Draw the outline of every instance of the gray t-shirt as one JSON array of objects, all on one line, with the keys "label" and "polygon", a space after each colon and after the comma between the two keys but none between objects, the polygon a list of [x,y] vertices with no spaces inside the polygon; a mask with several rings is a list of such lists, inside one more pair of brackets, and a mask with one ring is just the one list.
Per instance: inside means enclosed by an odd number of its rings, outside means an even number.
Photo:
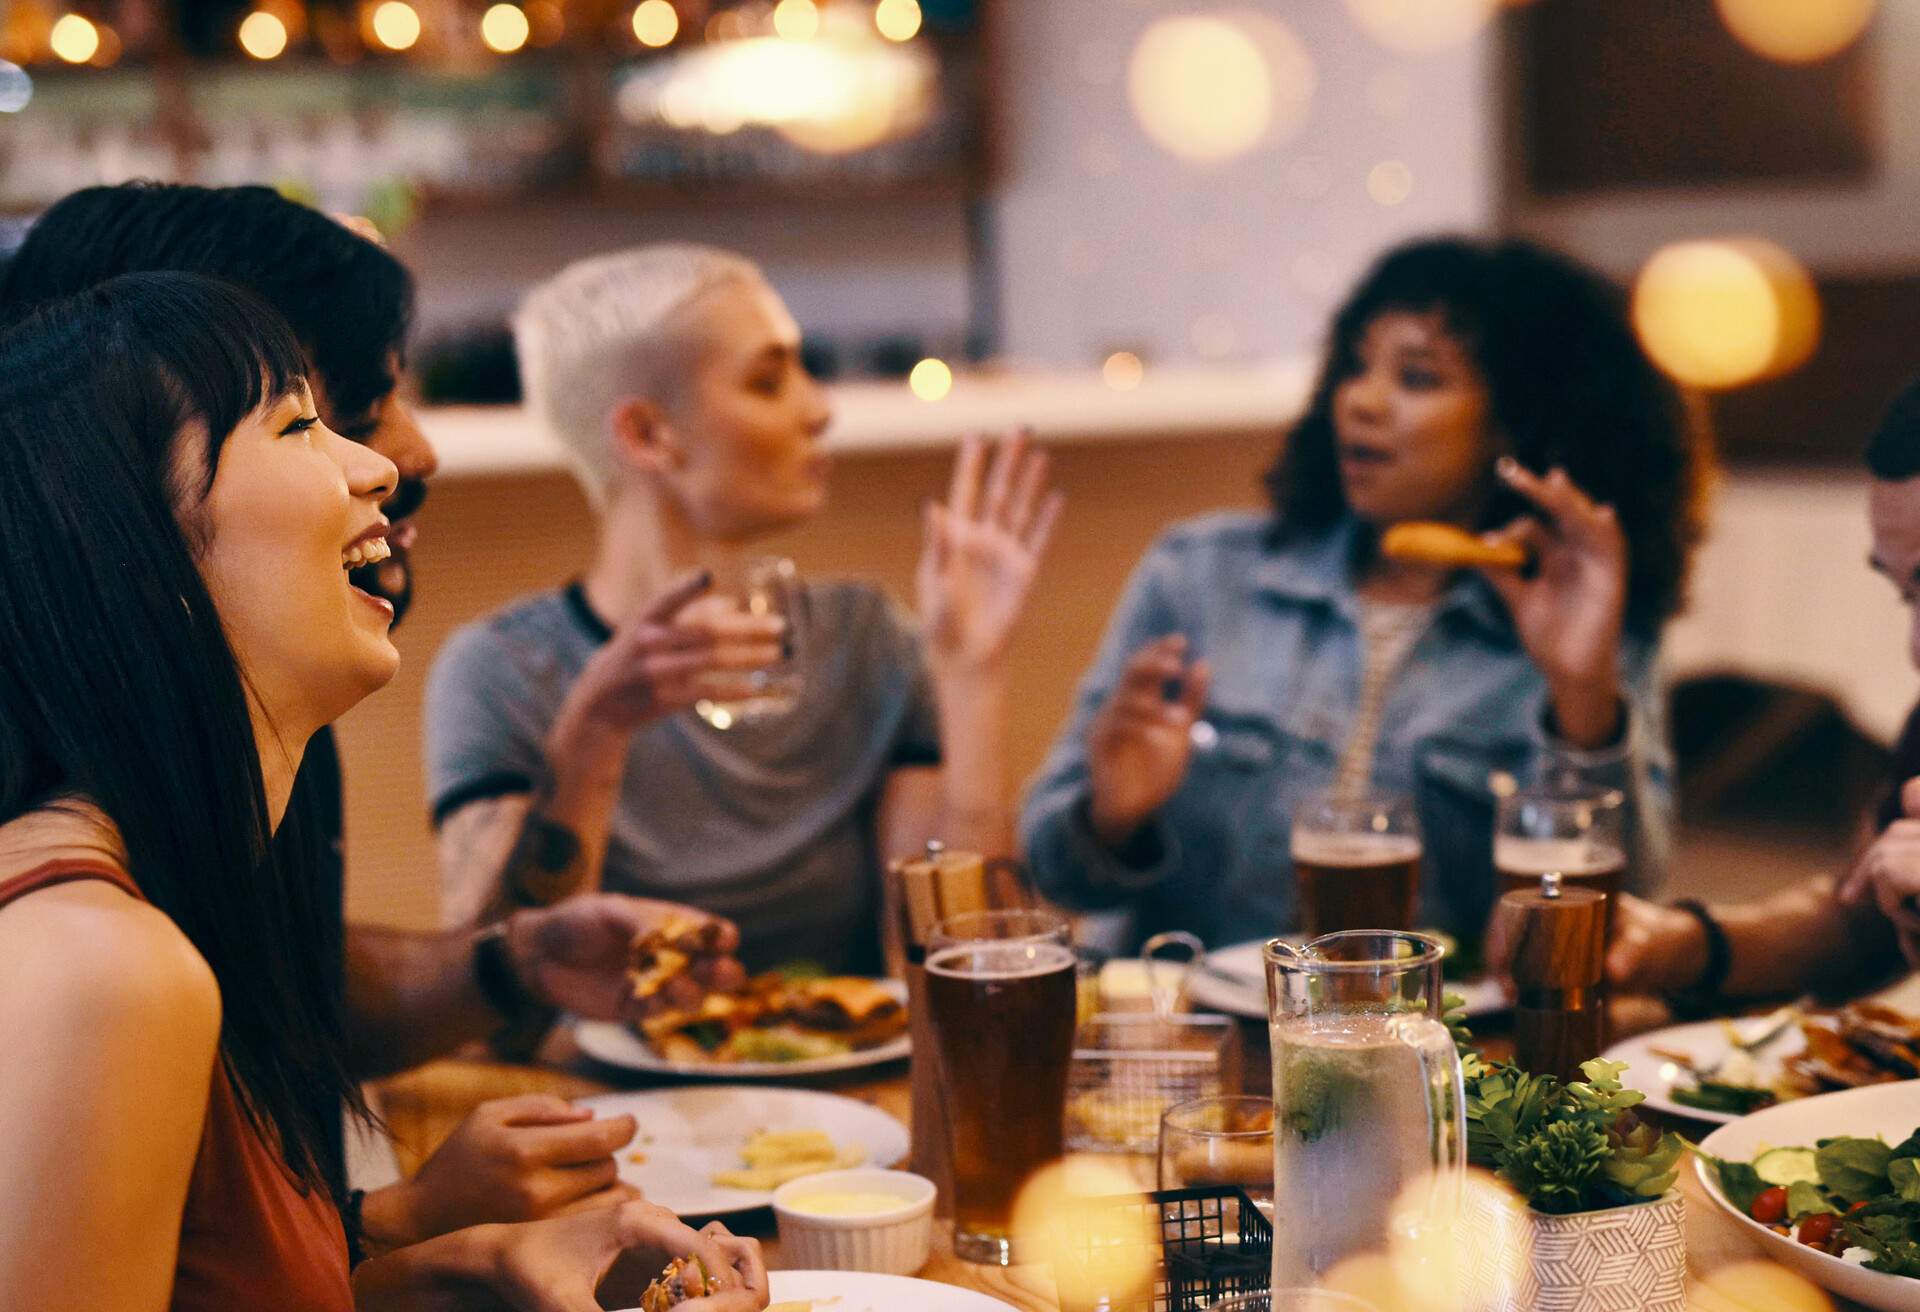
[{"label": "gray t-shirt", "polygon": [[[879,854],[875,849],[875,812],[885,778],[894,767],[939,763],[938,718],[918,640],[910,624],[879,590],[859,583],[808,584],[808,623],[795,651],[804,689],[793,711],[721,732],[687,711],[635,732],[612,825],[603,882],[609,890],[684,902],[737,921],[743,937],[741,959],[752,969],[808,958],[835,970],[878,971]],[[542,745],[568,689],[596,648],[611,635],[577,586],[525,599],[456,632],[436,658],[426,690],[427,781],[436,824],[470,801],[539,789],[546,775]]]}]

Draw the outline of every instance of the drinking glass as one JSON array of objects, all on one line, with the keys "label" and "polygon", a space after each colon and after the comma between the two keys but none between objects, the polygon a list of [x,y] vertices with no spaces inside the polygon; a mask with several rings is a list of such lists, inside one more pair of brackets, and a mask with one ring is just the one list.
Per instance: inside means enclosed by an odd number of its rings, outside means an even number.
[{"label": "drinking glass", "polygon": [[1415,922],[1422,844],[1412,799],[1394,794],[1356,794],[1335,790],[1310,795],[1294,813],[1291,828],[1291,852],[1304,936],[1311,938],[1340,931],[1366,929],[1410,930]]},{"label": "drinking glass", "polygon": [[1274,1103],[1275,1189],[1273,1288],[1310,1285],[1347,1257],[1387,1253],[1390,1239],[1424,1208],[1444,1208],[1453,1200],[1465,1171],[1466,1133],[1462,1069],[1452,1036],[1442,1021],[1441,942],[1419,934],[1367,930],[1328,934],[1298,949],[1277,938],[1266,945]]},{"label": "drinking glass", "polygon": [[1272,1215],[1274,1179],[1273,1134],[1273,1099],[1239,1094],[1196,1099],[1169,1107],[1160,1120],[1158,1187],[1163,1190],[1226,1185],[1239,1186],[1266,1215]]},{"label": "drinking glass", "polygon": [[1493,858],[1501,893],[1539,888],[1542,874],[1558,872],[1566,888],[1590,888],[1607,896],[1606,937],[1610,946],[1617,902],[1623,888],[1627,862],[1624,835],[1624,798],[1620,791],[1584,786],[1576,779],[1562,778],[1546,785],[1505,791],[1497,799]]},{"label": "drinking glass", "polygon": [[710,692],[695,702],[694,711],[709,725],[721,731],[782,716],[792,710],[803,687],[799,655],[805,636],[807,609],[804,588],[793,560],[782,557],[756,557],[743,563],[736,578],[717,578],[715,595],[732,596],[743,611],[750,615],[785,619],[786,635],[783,658],[775,664],[751,671],[715,673],[702,682]]},{"label": "drinking glass", "polygon": [[947,1083],[955,1219],[954,1252],[964,1260],[1006,1265],[1019,1259],[1011,1221],[1020,1190],[1036,1173],[1064,1156],[1064,1111],[1076,1016],[1076,960],[1065,919],[1050,912],[1013,910],[965,913],[941,921],[930,934],[925,965],[928,1006]]}]

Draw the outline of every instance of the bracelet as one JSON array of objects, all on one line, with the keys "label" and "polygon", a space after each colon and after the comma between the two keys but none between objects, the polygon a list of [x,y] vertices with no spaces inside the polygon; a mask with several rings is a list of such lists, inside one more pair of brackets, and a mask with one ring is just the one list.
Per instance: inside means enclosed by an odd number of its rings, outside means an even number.
[{"label": "bracelet", "polygon": [[1706,943],[1706,962],[1700,977],[1693,985],[1668,999],[1675,1013],[1685,1019],[1699,1019],[1718,1009],[1722,991],[1731,968],[1731,948],[1723,928],[1705,905],[1696,899],[1680,899],[1671,906],[1693,917],[1701,927]]},{"label": "bracelet", "polygon": [[503,1057],[523,1059],[530,1057],[557,1018],[558,1012],[531,994],[519,978],[509,958],[506,945],[507,921],[497,921],[480,932],[473,941],[473,974],[482,995],[508,1023],[488,1041],[495,1051]]}]

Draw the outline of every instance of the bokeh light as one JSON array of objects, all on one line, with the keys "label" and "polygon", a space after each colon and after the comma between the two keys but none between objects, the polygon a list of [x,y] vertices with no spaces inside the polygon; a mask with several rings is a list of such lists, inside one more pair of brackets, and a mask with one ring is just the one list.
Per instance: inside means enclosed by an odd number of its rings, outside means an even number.
[{"label": "bokeh light", "polygon": [[33,83],[30,75],[18,65],[0,58],[0,113],[17,113],[26,108],[33,96]]},{"label": "bokeh light", "polygon": [[1103,381],[1113,390],[1124,392],[1135,390],[1143,380],[1145,370],[1141,357],[1130,351],[1116,351],[1106,358],[1102,366]]},{"label": "bokeh light", "polygon": [[912,39],[920,30],[923,20],[922,10],[917,0],[879,0],[874,12],[875,27],[883,37],[893,41],[904,42]]},{"label": "bokeh light", "polygon": [[63,61],[73,64],[83,64],[93,59],[100,49],[101,41],[99,30],[93,23],[81,15],[68,12],[55,22],[49,34],[49,45],[54,54]]},{"label": "bokeh light", "polygon": [[953,381],[952,369],[942,360],[930,357],[920,360],[909,373],[908,383],[913,394],[921,400],[931,402],[942,400],[951,392]]},{"label": "bokeh light", "polygon": [[262,10],[257,10],[248,14],[239,25],[238,40],[241,47],[249,56],[262,61],[274,59],[284,52],[289,42],[289,34],[285,23],[275,14]]},{"label": "bokeh light", "polygon": [[404,0],[386,0],[373,11],[371,25],[376,40],[386,48],[395,51],[407,51],[417,43],[422,33],[422,23],[416,10]]},{"label": "bokeh light", "polygon": [[1818,342],[1820,323],[1819,296],[1807,271],[1785,250],[1760,240],[1687,241],[1657,250],[1636,279],[1632,301],[1633,322],[1643,346],[1658,365],[1683,384],[1712,390],[1729,389],[1789,372],[1808,359]]},{"label": "bokeh light", "polygon": [[514,53],[525,46],[532,34],[532,25],[526,13],[517,4],[500,3],[492,6],[486,11],[481,20],[482,39],[490,50],[502,54]]},{"label": "bokeh light", "polygon": [[1318,76],[1310,55],[1290,30],[1273,20],[1254,15],[1216,16],[1181,15],[1161,19],[1148,27],[1135,47],[1128,68],[1128,94],[1136,119],[1148,137],[1172,155],[1209,164],[1241,156],[1266,142],[1291,138],[1303,127],[1310,113]]},{"label": "bokeh light", "polygon": [[1040,1169],[1022,1187],[1012,1209],[1012,1233],[1037,1251],[1041,1262],[1051,1262],[1062,1306],[1152,1307],[1161,1246],[1156,1208],[1110,1206],[1114,1196],[1142,1195],[1140,1181],[1120,1165],[1097,1157],[1079,1155]]},{"label": "bokeh light", "polygon": [[1400,160],[1387,160],[1377,164],[1369,171],[1366,181],[1366,189],[1370,198],[1382,207],[1395,207],[1405,202],[1412,193],[1414,181],[1410,167]]},{"label": "bokeh light", "polygon": [[1687,1312],[1833,1312],[1834,1303],[1827,1294],[1800,1275],[1770,1261],[1751,1259],[1722,1264],[1695,1281],[1688,1291]]},{"label": "bokeh light", "polygon": [[1822,61],[1841,52],[1858,40],[1873,17],[1876,0],[1716,0],[1716,6],[1727,29],[1744,45],[1763,57],[1786,63],[1806,63]]},{"label": "bokeh light", "polygon": [[670,0],[643,0],[634,11],[631,25],[637,40],[651,48],[661,48],[671,43],[678,34],[680,25],[678,14]]},{"label": "bokeh light", "polygon": [[1461,45],[1478,35],[1498,8],[1502,0],[1346,0],[1347,8],[1358,25],[1372,37],[1392,49],[1416,53],[1427,53]]},{"label": "bokeh light", "polygon": [[773,11],[772,20],[775,32],[780,38],[796,41],[809,41],[819,34],[821,23],[819,10],[813,0],[779,0]]}]

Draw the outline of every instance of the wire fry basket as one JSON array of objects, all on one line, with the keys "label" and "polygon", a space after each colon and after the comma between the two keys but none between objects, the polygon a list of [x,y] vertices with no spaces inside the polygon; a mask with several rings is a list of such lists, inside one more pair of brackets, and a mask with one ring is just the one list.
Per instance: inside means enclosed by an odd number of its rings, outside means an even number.
[{"label": "wire fry basket", "polygon": [[1197,1098],[1217,1095],[1223,1090],[1234,1023],[1226,1017],[1198,1015],[1168,1017],[1129,1013],[1096,1015],[1077,1032],[1070,1072],[1065,1124],[1067,1148],[1072,1151],[1151,1154],[1157,1151],[1161,1115],[1171,1106]]},{"label": "wire fry basket", "polygon": [[1204,1312],[1220,1299],[1239,1294],[1265,1293],[1270,1289],[1273,1242],[1272,1225],[1243,1191],[1235,1186],[1213,1186],[1081,1201],[1057,1222],[1056,1270],[1063,1312]]}]

